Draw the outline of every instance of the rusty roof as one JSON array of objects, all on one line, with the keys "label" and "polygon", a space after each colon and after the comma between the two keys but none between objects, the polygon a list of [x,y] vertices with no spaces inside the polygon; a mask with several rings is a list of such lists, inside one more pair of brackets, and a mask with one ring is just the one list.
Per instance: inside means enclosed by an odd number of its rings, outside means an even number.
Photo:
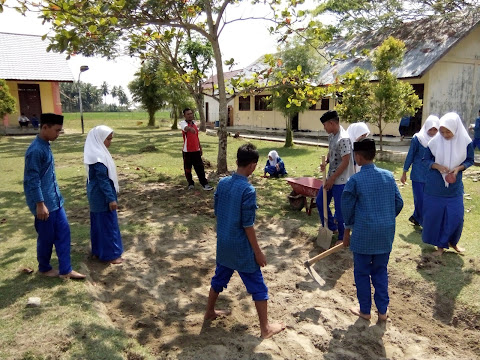
[{"label": "rusty roof", "polygon": [[64,55],[57,53],[47,51],[48,42],[42,40],[41,36],[33,35],[25,35],[0,32],[0,78],[8,80],[52,81],[58,81],[73,82],[74,78],[68,65]]}]

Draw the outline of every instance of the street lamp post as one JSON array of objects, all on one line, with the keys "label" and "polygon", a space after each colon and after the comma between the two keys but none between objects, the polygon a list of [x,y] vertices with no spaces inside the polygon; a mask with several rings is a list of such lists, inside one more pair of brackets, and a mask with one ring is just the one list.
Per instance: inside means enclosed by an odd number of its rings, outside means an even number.
[{"label": "street lamp post", "polygon": [[81,73],[86,71],[89,70],[89,67],[84,65],[80,67],[80,70],[78,78],[78,84],[79,98],[79,102],[80,114],[81,120],[82,134],[84,134],[84,127],[83,110],[81,92],[80,79]]}]

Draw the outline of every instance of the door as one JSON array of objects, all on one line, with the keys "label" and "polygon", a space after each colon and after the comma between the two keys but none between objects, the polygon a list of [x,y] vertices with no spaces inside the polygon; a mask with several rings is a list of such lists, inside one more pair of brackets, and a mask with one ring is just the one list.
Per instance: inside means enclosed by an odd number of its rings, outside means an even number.
[{"label": "door", "polygon": [[299,115],[298,113],[296,114],[292,117],[292,131],[298,131]]},{"label": "door", "polygon": [[20,112],[25,114],[29,119],[35,114],[39,118],[42,112],[39,84],[18,84],[18,90],[20,106]]},{"label": "door", "polygon": [[206,122],[209,122],[209,102],[207,102],[209,101],[205,102],[205,118]]},{"label": "door", "polygon": [[[422,122],[423,104],[421,107],[417,109],[417,111],[414,116],[413,115],[410,119],[410,124],[408,129],[406,133],[407,136],[412,136],[420,130],[422,126]],[[412,86],[415,92],[419,98],[423,103],[424,91],[424,84],[412,84]]]}]

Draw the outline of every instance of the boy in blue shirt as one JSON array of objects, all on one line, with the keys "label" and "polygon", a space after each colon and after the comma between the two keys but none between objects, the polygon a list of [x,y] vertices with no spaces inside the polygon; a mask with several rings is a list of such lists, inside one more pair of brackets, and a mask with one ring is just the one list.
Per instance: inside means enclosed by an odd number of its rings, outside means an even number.
[{"label": "boy in blue shirt", "polygon": [[477,148],[480,149],[480,109],[479,112],[479,116],[476,120],[473,128],[474,132],[474,136],[473,143],[474,151],[476,147]]},{"label": "boy in blue shirt", "polygon": [[374,298],[378,313],[379,320],[385,321],[387,317],[387,308],[389,303],[388,288],[388,276],[387,267],[395,232],[395,219],[403,207],[403,201],[393,176],[389,171],[378,168],[372,163],[376,152],[374,139],[364,139],[354,143],[354,155],[356,163],[361,166],[361,170],[350,178],[345,187],[342,196],[342,206],[345,224],[345,232],[343,242],[345,247],[350,246],[354,260],[354,276],[360,307],[350,309],[352,313],[367,320],[371,318],[370,312],[372,303],[370,282],[374,287],[375,291]]},{"label": "boy in blue shirt", "polygon": [[[27,150],[25,155],[24,190],[28,207],[35,217],[35,228],[38,234],[37,243],[37,258],[39,265],[39,272],[45,276],[78,279],[84,279],[85,275],[72,270],[70,259],[70,228],[63,205],[64,201],[58,186],[55,173],[54,159],[49,143],[57,139],[63,126],[63,116],[48,113],[41,115],[41,123],[39,133]],[[53,246],[55,247],[59,263],[59,270],[53,269],[50,263]]]},{"label": "boy in blue shirt", "polygon": [[234,271],[238,272],[249,293],[251,294],[255,304],[259,318],[262,338],[269,338],[285,328],[284,324],[278,323],[269,323],[267,313],[268,289],[264,282],[260,267],[267,265],[266,258],[258,244],[254,227],[256,207],[257,209],[255,188],[248,181],[248,176],[252,174],[256,167],[260,155],[253,144],[244,144],[237,150],[237,171],[231,176],[221,179],[214,194],[214,209],[217,220],[217,237],[216,270],[211,282],[211,286],[204,320],[210,320],[222,315],[228,315],[230,311],[220,310],[215,310],[215,304],[220,292],[226,287]]}]

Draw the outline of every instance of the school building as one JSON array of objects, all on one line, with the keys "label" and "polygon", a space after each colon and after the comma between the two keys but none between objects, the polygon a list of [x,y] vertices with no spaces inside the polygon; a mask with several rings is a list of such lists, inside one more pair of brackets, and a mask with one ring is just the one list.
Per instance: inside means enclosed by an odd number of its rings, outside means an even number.
[{"label": "school building", "polygon": [[[430,114],[442,115],[451,111],[457,112],[467,126],[474,121],[477,116],[480,104],[480,19],[463,15],[455,18],[446,19],[428,18],[405,24],[402,28],[390,33],[375,32],[358,36],[350,40],[337,41],[325,50],[328,53],[340,53],[350,55],[343,59],[337,60],[320,74],[318,84],[332,84],[336,76],[340,76],[359,67],[374,71],[371,62],[362,50],[373,50],[383,42],[390,35],[403,41],[407,47],[403,62],[393,70],[399,80],[410,82],[419,98],[423,100],[423,105],[411,119],[408,135],[412,135],[420,129],[422,124]],[[285,129],[285,118],[279,111],[273,110],[268,106],[268,91],[260,94],[235,97],[231,116],[233,125],[245,128],[262,128]],[[324,112],[335,108],[334,100],[330,98],[321,99],[311,109],[301,113],[293,120],[293,129],[301,131],[323,132],[323,127],[319,119]],[[398,136],[398,123],[389,123],[385,128],[384,135]],[[247,74],[262,68],[262,61],[257,61],[241,71]],[[378,134],[378,128],[368,123],[372,134]],[[348,124],[342,123],[346,129]]]},{"label": "school building", "polygon": [[0,78],[5,79],[10,91],[16,102],[16,109],[14,113],[6,115],[0,120],[1,133],[7,133],[9,128],[15,128],[19,126],[17,119],[23,112],[29,119],[35,114],[39,119],[41,113],[51,113],[62,114],[59,84],[61,82],[73,82],[74,78],[68,65],[65,55],[47,51],[48,42],[42,40],[41,36],[16,34],[0,32]]}]

